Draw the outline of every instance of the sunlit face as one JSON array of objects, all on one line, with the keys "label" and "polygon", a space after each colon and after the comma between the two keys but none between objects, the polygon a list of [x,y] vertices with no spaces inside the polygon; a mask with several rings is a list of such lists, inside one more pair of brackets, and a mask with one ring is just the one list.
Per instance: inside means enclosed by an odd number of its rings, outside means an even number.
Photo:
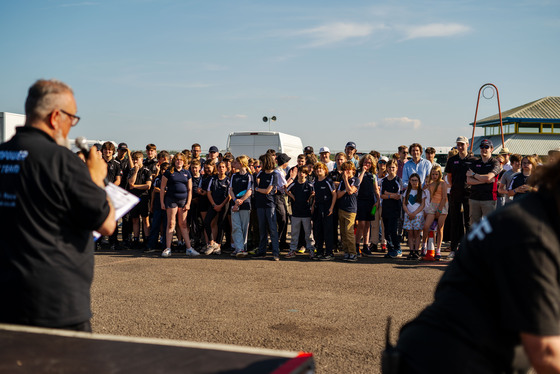
[{"label": "sunlit face", "polygon": [[133,165],[136,166],[141,167],[143,164],[143,159],[140,157],[136,157],[138,158],[133,158]]},{"label": "sunlit face", "polygon": [[199,174],[201,169],[199,165],[192,165],[191,168],[192,173],[196,175],[198,175]]},{"label": "sunlit face", "polygon": [[388,167],[387,168],[388,173],[392,175],[396,175],[398,169],[396,165],[392,165]]},{"label": "sunlit face", "polygon": [[201,147],[193,147],[191,150],[191,152],[193,156],[193,157],[198,158],[200,156],[201,152]]},{"label": "sunlit face", "polygon": [[109,159],[110,161],[113,157],[114,152],[113,150],[109,148],[106,148],[102,150],[103,158],[108,161]]},{"label": "sunlit face", "polygon": [[297,161],[297,166],[301,166],[305,165],[305,158],[298,158]]},{"label": "sunlit face", "polygon": [[326,176],[325,170],[322,168],[318,168],[315,170],[315,174],[319,177],[322,178]]},{"label": "sunlit face", "polygon": [[[307,173],[303,170],[305,169],[299,169],[298,172],[298,178],[303,179],[307,178]],[[324,171],[323,172],[324,174]]]},{"label": "sunlit face", "polygon": [[527,158],[523,158],[521,164],[521,166],[524,172],[532,172],[533,166],[531,162]]},{"label": "sunlit face", "polygon": [[218,173],[222,175],[226,173],[227,171],[227,165],[226,167],[225,163],[220,163],[217,167],[217,169]]},{"label": "sunlit face", "polygon": [[421,156],[421,151],[419,147],[415,146],[410,149],[410,153],[413,159],[419,159]]},{"label": "sunlit face", "polygon": [[147,150],[147,157],[148,159],[152,159],[157,157],[157,150],[153,149],[149,149],[151,150]]},{"label": "sunlit face", "polygon": [[480,148],[480,152],[481,156],[488,157],[492,154],[493,149],[494,148],[487,145],[481,145]]},{"label": "sunlit face", "polygon": [[462,153],[466,152],[468,145],[468,144],[460,142],[458,142],[457,144],[456,142],[457,148],[457,150],[460,152],[458,153]]},{"label": "sunlit face", "polygon": [[320,153],[320,160],[325,163],[330,161],[330,153],[328,152],[322,152],[324,153]]},{"label": "sunlit face", "polygon": [[434,181],[439,179],[441,175],[441,171],[437,169],[432,169],[430,175],[432,180],[434,180]]},{"label": "sunlit face", "polygon": [[435,158],[435,153],[426,153],[426,158],[429,162],[433,162]]},{"label": "sunlit face", "polygon": [[181,169],[183,168],[184,164],[184,160],[181,158],[176,158],[175,163],[175,168],[180,170]]},{"label": "sunlit face", "polygon": [[384,172],[386,169],[386,165],[387,165],[385,161],[379,161],[377,165],[378,165],[378,169],[380,172]]},{"label": "sunlit face", "polygon": [[356,151],[356,149],[352,147],[345,147],[345,153],[350,157],[352,157]]},{"label": "sunlit face", "polygon": [[399,157],[400,155],[401,160],[405,160],[407,158],[408,154],[408,148],[406,148],[404,149],[399,152]]},{"label": "sunlit face", "polygon": [[336,161],[337,167],[340,167],[345,161],[346,163],[346,158],[342,156],[338,156],[340,157],[337,157],[335,161]]},{"label": "sunlit face", "polygon": [[409,179],[409,184],[411,184],[414,189],[418,188],[420,184],[420,180],[416,177],[414,177]]},{"label": "sunlit face", "polygon": [[212,165],[205,165],[204,168],[204,173],[207,175],[209,175],[213,174],[214,168]]},{"label": "sunlit face", "polygon": [[516,160],[516,161],[511,162],[512,169],[518,169],[520,166],[520,162]]}]

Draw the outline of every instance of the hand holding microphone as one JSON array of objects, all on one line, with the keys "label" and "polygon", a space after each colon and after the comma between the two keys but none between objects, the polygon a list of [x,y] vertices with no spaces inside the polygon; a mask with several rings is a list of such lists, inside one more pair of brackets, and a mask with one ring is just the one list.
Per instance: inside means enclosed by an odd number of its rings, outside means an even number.
[{"label": "hand holding microphone", "polygon": [[107,175],[107,165],[98,152],[90,152],[90,149],[88,148],[87,141],[84,137],[77,137],[75,141],[75,145],[85,154],[86,158],[86,163],[90,173],[92,179],[99,187],[104,188],[105,184],[105,179]]}]

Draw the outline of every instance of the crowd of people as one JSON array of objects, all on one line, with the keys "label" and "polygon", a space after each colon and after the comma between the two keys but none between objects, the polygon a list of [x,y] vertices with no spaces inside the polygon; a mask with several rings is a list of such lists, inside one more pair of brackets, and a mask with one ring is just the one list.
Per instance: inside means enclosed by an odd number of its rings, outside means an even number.
[{"label": "crowd of people", "polygon": [[[98,146],[107,165],[107,181],[119,185],[138,197],[141,201],[122,220],[120,240],[117,231],[107,239],[111,249],[135,248],[150,252],[162,249],[162,257],[171,257],[174,248],[185,251],[188,256],[219,254],[229,252],[236,257],[264,257],[270,249],[274,260],[280,260],[280,250],[287,250],[286,258],[295,258],[297,253],[307,253],[311,259],[327,261],[335,259],[335,252],[343,251],[343,260],[354,262],[361,256],[373,256],[373,252],[386,252],[385,258],[402,258],[401,242],[407,239],[410,249],[408,259],[420,259],[426,256],[430,231],[434,232],[435,261],[441,259],[442,241],[449,241],[449,259],[454,257],[461,239],[471,226],[497,208],[534,190],[529,179],[541,162],[538,156],[511,154],[503,147],[498,155],[493,155],[494,146],[488,138],[480,143],[480,158],[469,152],[469,139],[460,135],[448,156],[446,166],[439,165],[435,159],[435,150],[432,146],[425,149],[418,143],[399,147],[396,153],[387,157],[374,150],[358,157],[356,144],[348,141],[343,152],[336,153],[332,161],[329,147],[321,147],[317,156],[311,146],[306,146],[294,167],[288,167],[290,156],[270,150],[256,159],[243,155],[221,154],[216,146],[211,146],[204,160],[199,143],[172,156],[168,151],[158,151],[154,144],[146,145],[146,158],[141,151],[131,152],[126,143],[120,143],[117,148],[111,141]],[[549,162],[559,157],[560,149],[549,151]],[[291,240],[287,239],[289,223],[291,227]],[[172,248],[174,234],[178,244]]]}]

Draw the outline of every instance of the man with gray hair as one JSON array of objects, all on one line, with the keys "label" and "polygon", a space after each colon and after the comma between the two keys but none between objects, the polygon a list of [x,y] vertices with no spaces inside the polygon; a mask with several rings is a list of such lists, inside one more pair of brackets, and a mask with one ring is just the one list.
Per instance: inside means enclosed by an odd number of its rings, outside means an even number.
[{"label": "man with gray hair", "polygon": [[26,119],[25,126],[17,128],[15,137],[0,146],[0,216],[13,217],[0,226],[0,296],[3,306],[0,310],[0,322],[40,326],[85,331],[91,331],[90,289],[93,275],[94,249],[92,231],[96,230],[103,235],[111,235],[115,228],[115,214],[104,190],[104,180],[107,174],[107,165],[98,152],[90,152],[85,163],[66,147],[70,129],[78,123],[77,108],[72,89],[62,82],[54,80],[40,80],[30,87],[25,105]]}]

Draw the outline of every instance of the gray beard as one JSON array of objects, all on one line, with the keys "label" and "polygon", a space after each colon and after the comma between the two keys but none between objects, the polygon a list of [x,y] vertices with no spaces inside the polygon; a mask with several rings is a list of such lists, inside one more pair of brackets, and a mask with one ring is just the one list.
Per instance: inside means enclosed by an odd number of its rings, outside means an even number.
[{"label": "gray beard", "polygon": [[61,129],[57,129],[55,132],[54,137],[55,142],[59,145],[65,147],[69,149],[70,147],[70,143],[68,139],[63,136],[62,131]]}]

